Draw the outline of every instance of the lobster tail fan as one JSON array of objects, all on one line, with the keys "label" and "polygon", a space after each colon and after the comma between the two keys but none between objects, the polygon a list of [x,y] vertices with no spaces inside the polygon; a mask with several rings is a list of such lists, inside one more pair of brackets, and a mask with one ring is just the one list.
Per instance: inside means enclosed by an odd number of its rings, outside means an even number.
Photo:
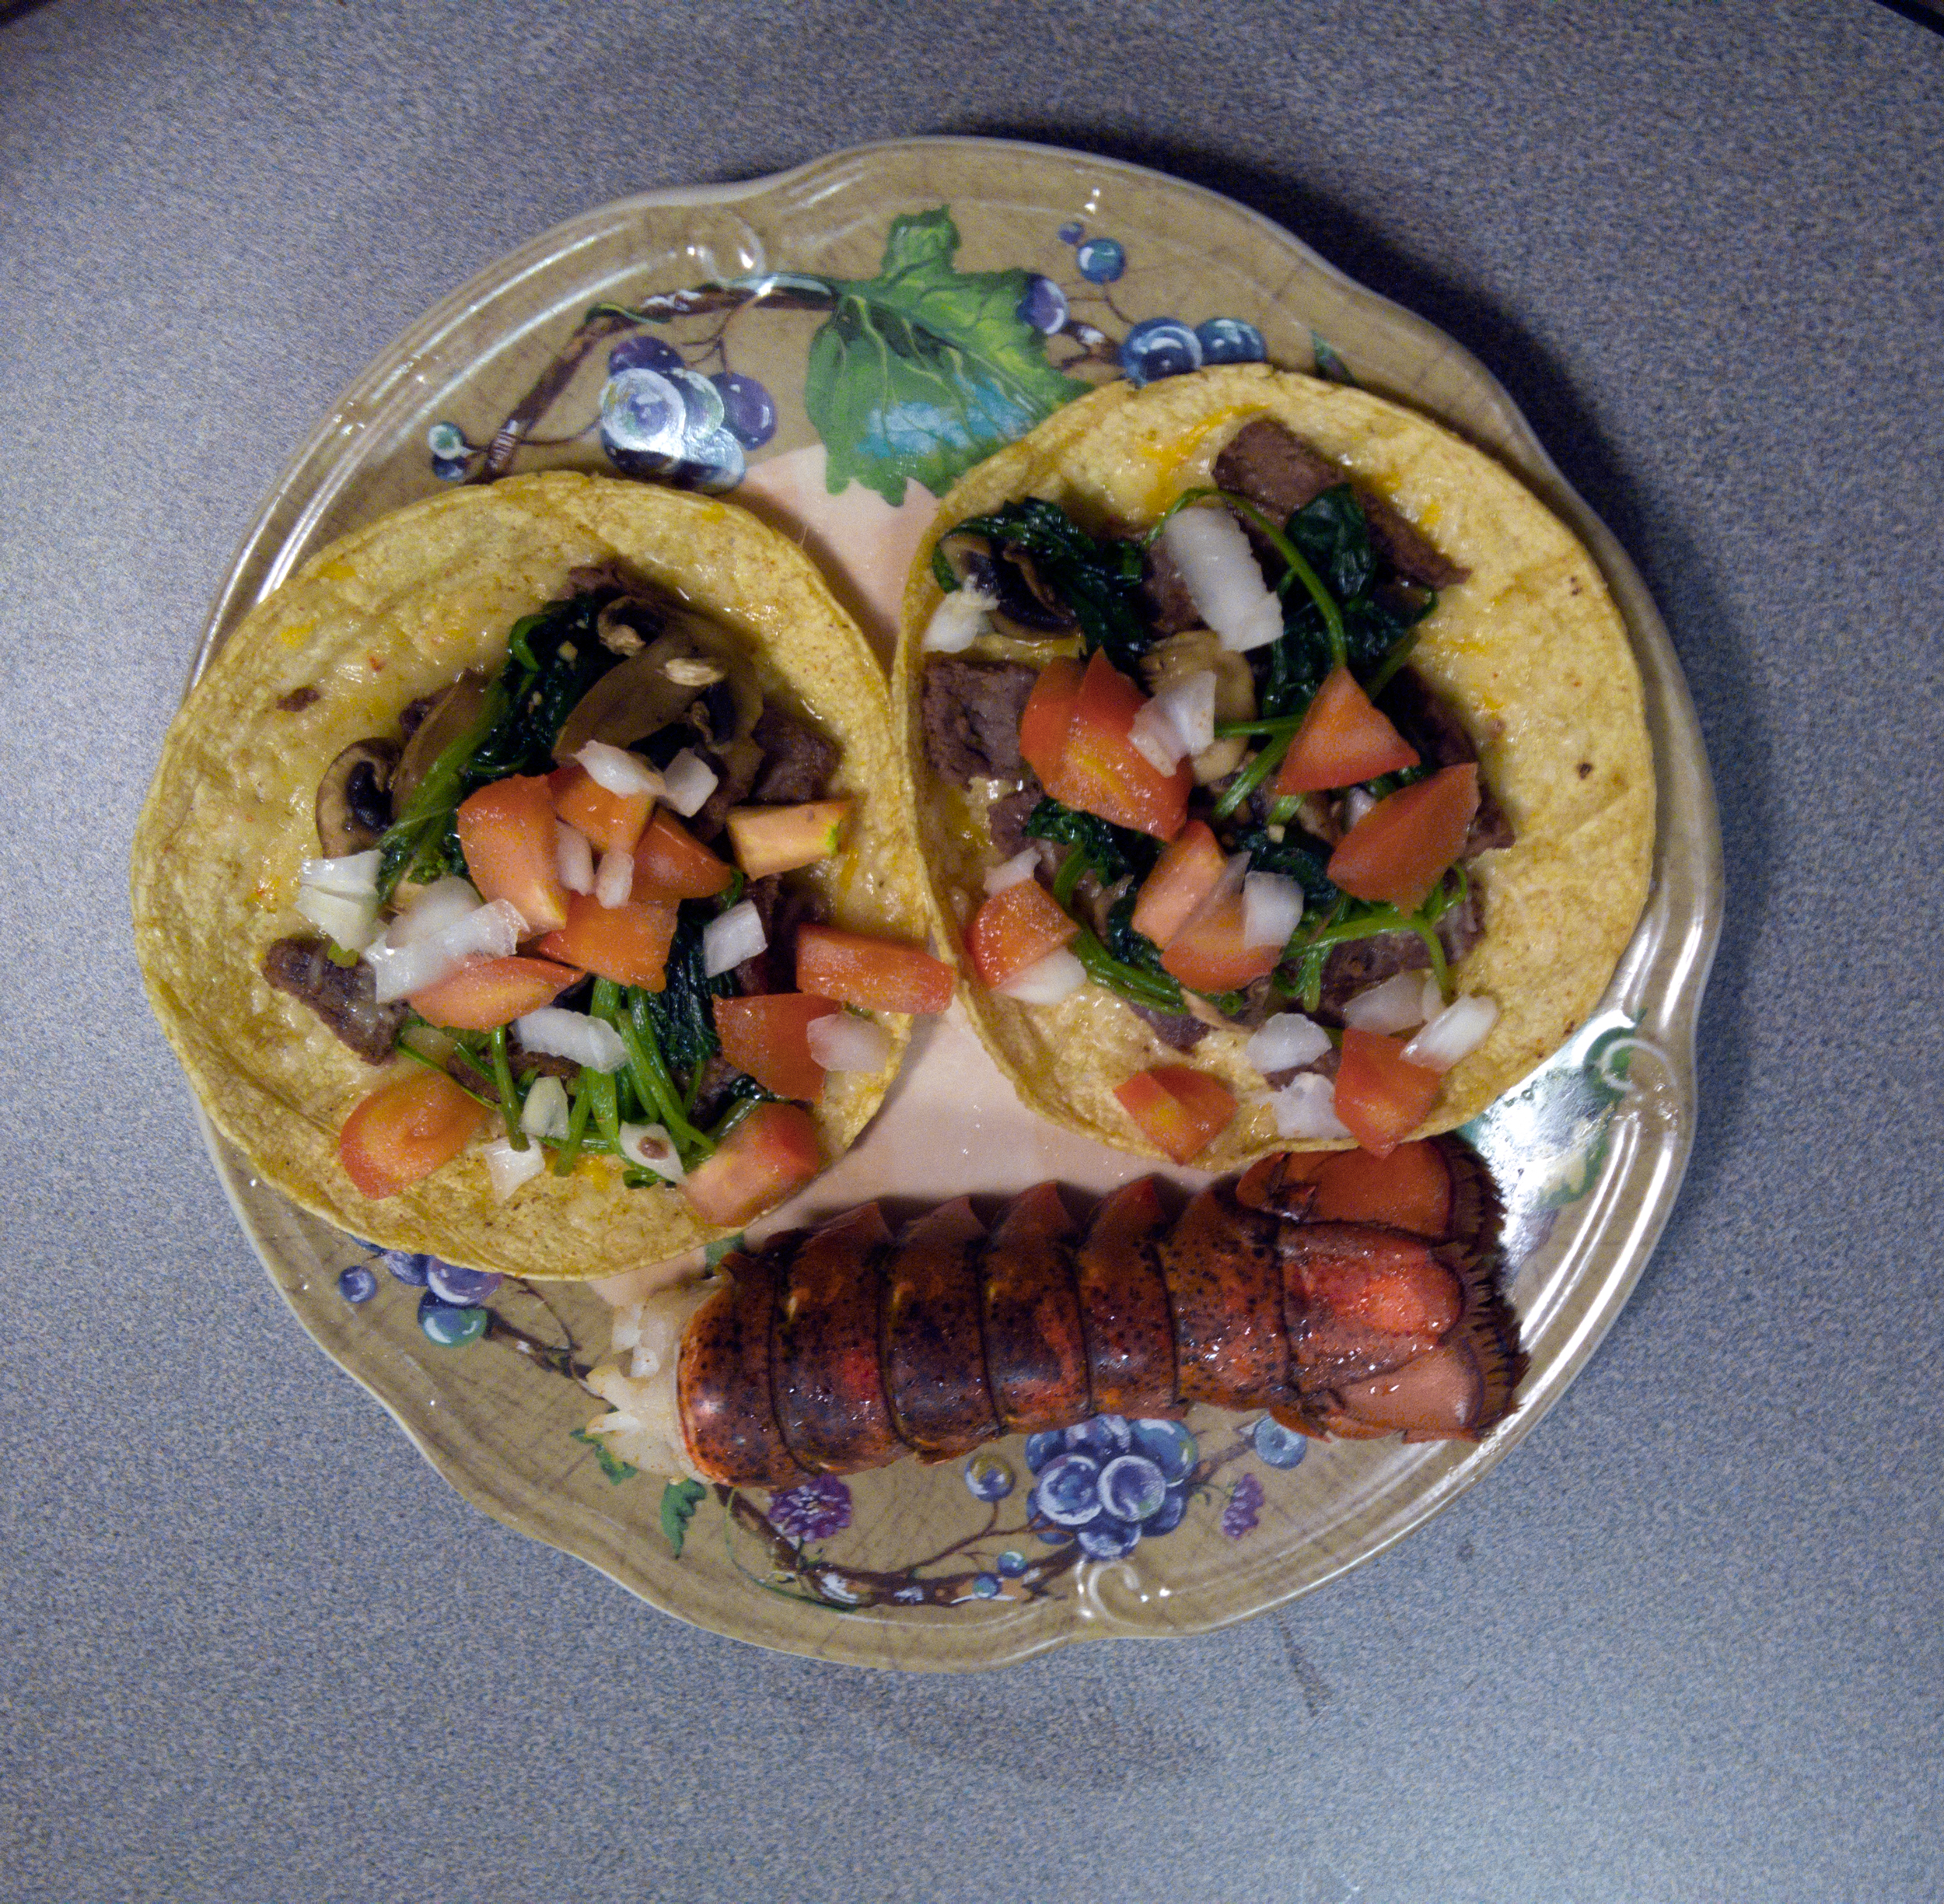
[{"label": "lobster tail fan", "polygon": [[1460,1139],[1447,1136],[1433,1139],[1451,1183],[1451,1205],[1445,1231],[1449,1238],[1467,1244],[1478,1257],[1487,1257],[1496,1250],[1502,1225],[1503,1204],[1491,1176],[1477,1153]]}]

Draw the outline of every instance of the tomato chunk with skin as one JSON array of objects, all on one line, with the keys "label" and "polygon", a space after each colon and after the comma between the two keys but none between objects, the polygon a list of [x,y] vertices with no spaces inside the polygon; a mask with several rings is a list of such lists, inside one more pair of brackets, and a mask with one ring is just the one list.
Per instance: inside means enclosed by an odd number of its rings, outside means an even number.
[{"label": "tomato chunk with skin", "polygon": [[575,894],[570,901],[567,920],[561,929],[548,933],[538,942],[537,951],[619,984],[659,992],[665,987],[666,963],[677,924],[678,902],[672,898],[632,899],[614,908],[603,906],[593,894]]},{"label": "tomato chunk with skin", "polygon": [[1346,787],[1418,765],[1421,758],[1372,702],[1346,667],[1340,663],[1331,670],[1312,700],[1274,779],[1272,791],[1278,797]]},{"label": "tomato chunk with skin", "polygon": [[1131,1077],[1115,1090],[1116,1097],[1140,1129],[1174,1162],[1187,1164],[1233,1119],[1238,1101],[1218,1080],[1190,1066],[1161,1066]]},{"label": "tomato chunk with skin", "polygon": [[1379,1157],[1387,1157],[1426,1118],[1439,1093],[1440,1074],[1405,1059],[1402,1040],[1351,1027],[1345,1030],[1333,1097],[1336,1115],[1364,1149]]},{"label": "tomato chunk with skin", "polygon": [[797,935],[795,978],[805,992],[869,1010],[913,1013],[940,1013],[949,1006],[956,981],[953,967],[918,947],[820,925],[805,925]]},{"label": "tomato chunk with skin", "polygon": [[749,878],[755,879],[801,868],[834,854],[854,803],[848,798],[783,807],[750,807],[732,809],[724,818],[737,863]]},{"label": "tomato chunk with skin", "polygon": [[487,901],[506,899],[519,912],[530,933],[549,932],[565,924],[568,894],[558,880],[556,860],[556,819],[548,777],[512,776],[479,789],[459,806],[454,819],[456,833],[471,881]]},{"label": "tomato chunk with skin", "polygon": [[1044,784],[1054,777],[1063,758],[1084,671],[1078,660],[1061,656],[1050,662],[1040,673],[1022,714],[1019,738],[1021,755]]},{"label": "tomato chunk with skin", "polygon": [[378,1199],[393,1195],[450,1160],[485,1125],[490,1113],[441,1071],[416,1070],[375,1090],[353,1108],[341,1129],[337,1147],[341,1162],[356,1189],[366,1198]]},{"label": "tomato chunk with skin", "polygon": [[969,923],[966,933],[967,949],[982,983],[996,988],[1072,940],[1080,929],[1047,889],[1030,878],[1009,886],[986,900]]},{"label": "tomato chunk with skin", "polygon": [[1184,824],[1187,799],[1194,785],[1191,768],[1184,761],[1171,774],[1163,774],[1135,748],[1131,740],[1133,722],[1148,698],[1097,649],[1089,662],[1075,700],[1064,752],[1051,775],[1041,775],[1047,793],[1064,803],[1165,841],[1175,838]]},{"label": "tomato chunk with skin", "polygon": [[810,1054],[807,1031],[811,1024],[840,1010],[830,999],[799,992],[715,999],[713,1002],[714,1018],[724,1059],[781,1097],[815,1101],[821,1096],[826,1072]]},{"label": "tomato chunk with skin", "polygon": [[734,868],[701,845],[666,808],[658,808],[649,819],[634,849],[635,869],[631,896],[634,900],[713,898],[726,890],[734,877]]},{"label": "tomato chunk with skin", "polygon": [[560,766],[547,778],[554,809],[558,817],[579,830],[600,852],[633,849],[647,823],[654,805],[653,796],[647,793],[630,795],[616,794],[601,786],[578,761]]},{"label": "tomato chunk with skin", "polygon": [[412,1008],[432,1024],[453,1029],[490,1031],[547,1003],[582,975],[580,971],[544,957],[513,956],[477,961],[434,985],[409,996]]},{"label": "tomato chunk with skin", "polygon": [[1208,898],[1221,879],[1226,860],[1220,845],[1205,821],[1191,820],[1165,849],[1139,890],[1130,922],[1164,951]]},{"label": "tomato chunk with skin", "polygon": [[1415,912],[1461,852],[1479,802],[1477,764],[1450,766],[1379,801],[1338,843],[1328,864],[1327,876],[1333,883],[1361,900],[1393,904],[1403,912]]},{"label": "tomato chunk with skin", "polygon": [[795,1104],[764,1103],[756,1105],[726,1135],[713,1155],[687,1174],[680,1188],[701,1220],[722,1229],[739,1227],[782,1201],[813,1178],[823,1165],[816,1125],[808,1112]]},{"label": "tomato chunk with skin", "polygon": [[1239,891],[1208,908],[1174,936],[1161,955],[1162,967],[1183,985],[1200,992],[1216,993],[1242,989],[1274,970],[1284,950],[1278,944],[1250,945],[1244,942],[1244,899]]}]

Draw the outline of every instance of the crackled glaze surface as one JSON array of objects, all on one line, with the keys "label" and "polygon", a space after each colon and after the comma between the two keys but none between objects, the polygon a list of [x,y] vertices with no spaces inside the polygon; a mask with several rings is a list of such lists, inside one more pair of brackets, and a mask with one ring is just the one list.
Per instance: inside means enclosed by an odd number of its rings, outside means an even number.
[{"label": "crackled glaze surface", "polygon": [[[1533,1363],[1520,1412],[1479,1447],[1293,1444],[1271,1422],[1198,1413],[1183,1429],[1098,1417],[1060,1443],[1006,1441],[966,1462],[897,1468],[775,1494],[673,1487],[605,1463],[579,1433],[597,1409],[572,1374],[606,1348],[607,1311],[596,1291],[511,1283],[456,1304],[407,1286],[358,1244],[289,1208],[216,1144],[226,1185],[273,1278],[320,1345],[375,1392],[453,1483],[500,1520],[576,1553],[668,1612],[755,1643],[858,1663],[951,1669],[995,1665],[1076,1636],[1204,1630],[1305,1593],[1397,1539],[1491,1467],[1566,1386],[1617,1312],[1666,1217],[1692,1137],[1692,1025],[1719,917],[1720,877],[1712,793],[1684,686],[1653,607],[1611,537],[1565,487],[1497,385],[1428,326],[1358,289],[1261,219],[1213,196],[1132,168],[1018,147],[943,140],[864,149],[753,185],[624,200],[547,233],[432,313],[372,367],[286,474],[244,548],[210,625],[205,653],[295,562],[334,535],[445,482],[563,463],[728,492],[802,537],[888,656],[905,568],[936,495],[970,464],[1097,382],[1256,358],[1355,380],[1427,410],[1501,457],[1571,523],[1599,558],[1625,614],[1645,682],[1662,807],[1652,899],[1600,1010],[1563,1052],[1467,1129],[1506,1187],[1510,1286]],[[1039,1124],[1023,1111],[965,1027],[949,1017],[925,1033],[876,1126],[778,1224],[872,1197],[1002,1196],[1047,1177],[1098,1192],[1148,1167]],[[1131,1458],[1128,1537],[1097,1556],[1040,1542],[1026,1520],[1055,1463]],[[666,1272],[621,1265],[608,1299],[624,1300]]]}]

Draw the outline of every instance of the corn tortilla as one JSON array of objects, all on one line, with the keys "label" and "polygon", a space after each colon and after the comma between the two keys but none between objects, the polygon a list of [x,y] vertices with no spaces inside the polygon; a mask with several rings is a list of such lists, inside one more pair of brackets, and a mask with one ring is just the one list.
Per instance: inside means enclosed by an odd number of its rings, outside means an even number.
[{"label": "corn tortilla", "polygon": [[[942,596],[930,565],[937,538],[955,523],[1027,495],[1052,500],[1095,534],[1145,528],[1185,489],[1211,483],[1213,459],[1246,420],[1270,415],[1399,510],[1470,575],[1440,592],[1410,661],[1462,720],[1479,752],[1481,774],[1513,823],[1516,843],[1470,864],[1483,904],[1484,938],[1456,970],[1459,989],[1495,999],[1501,1017],[1484,1043],[1448,1073],[1421,1135],[1462,1125],[1530,1070],[1583,1021],[1607,985],[1645,902],[1654,835],[1655,790],[1640,677],[1623,621],[1596,563],[1572,533],[1493,458],[1404,406],[1355,388],[1257,365],[1211,370],[1115,393],[1076,429],[1068,412],[970,471],[946,498],[910,576],[893,687],[909,819],[924,862],[935,932],[957,957],[971,1022],[1028,1107],[1056,1122],[1121,1149],[1159,1157],[1112,1094],[1116,1085],[1154,1065],[1186,1062],[1219,1078],[1244,1104],[1195,1163],[1222,1171],[1288,1146],[1265,1107],[1246,1103],[1263,1080],[1241,1055],[1246,1033],[1216,1030],[1187,1055],[1170,1050],[1119,997],[1091,983],[1056,1006],[1025,1006],[981,986],[963,951],[963,928],[984,896],[980,876],[995,861],[977,786],[970,795],[932,772],[925,754],[921,708],[924,631]],[[970,655],[1043,662],[1045,648],[996,635],[981,637]]]},{"label": "corn tortilla", "polygon": [[[134,844],[131,893],[138,954],[152,1004],[209,1116],[264,1178],[306,1209],[376,1243],[531,1278],[591,1278],[662,1261],[712,1237],[675,1189],[627,1190],[610,1160],[591,1157],[566,1181],[545,1172],[502,1202],[494,1196],[477,1146],[397,1196],[369,1201],[355,1191],[337,1158],[337,1131],[355,1103],[412,1061],[370,1067],[340,1043],[306,1006],[271,988],[259,973],[265,949],[278,937],[310,929],[293,910],[300,860],[319,853],[313,803],[323,769],[344,747],[366,735],[395,732],[400,709],[471,667],[498,670],[515,621],[572,590],[570,571],[609,561],[680,597],[743,639],[758,684],[837,741],[842,752],[830,792],[857,801],[840,853],[809,873],[831,923],[921,943],[925,923],[915,860],[899,809],[884,681],[864,637],[795,544],[730,503],[651,485],[556,471],[453,491],[391,514],[325,548],[246,617],[214,659],[172,724]],[[827,1160],[847,1149],[876,1109],[903,1055],[910,1021],[887,1017],[893,1052],[882,1075],[830,1074],[816,1115]]]}]

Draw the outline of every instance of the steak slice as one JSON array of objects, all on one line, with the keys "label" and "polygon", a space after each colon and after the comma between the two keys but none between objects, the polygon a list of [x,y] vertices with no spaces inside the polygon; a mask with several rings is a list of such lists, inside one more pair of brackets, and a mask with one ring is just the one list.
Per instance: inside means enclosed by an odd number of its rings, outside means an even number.
[{"label": "steak slice", "polygon": [[1166,544],[1158,538],[1145,552],[1142,596],[1157,636],[1166,637],[1204,625],[1204,618]]},{"label": "steak slice", "polygon": [[[1278,421],[1263,416],[1246,424],[1215,460],[1212,474],[1218,486],[1247,497],[1280,523],[1326,491],[1351,480],[1340,467],[1306,445]],[[1386,502],[1361,488],[1355,488],[1372,538],[1400,575],[1435,590],[1464,579],[1470,570],[1442,555],[1411,523]]]},{"label": "steak slice", "polygon": [[1130,1000],[1130,1008],[1153,1030],[1162,1042],[1173,1049],[1184,1052],[1192,1050],[1207,1036],[1211,1027],[1187,1013],[1170,1013]]},{"label": "steak slice", "polygon": [[1026,845],[1026,824],[1044,794],[1040,782],[1030,768],[1024,768],[1024,784],[1018,790],[990,802],[986,815],[990,838],[1001,859],[1010,859]]},{"label": "steak slice", "polygon": [[293,936],[277,940],[265,951],[261,969],[268,984],[309,1007],[339,1041],[368,1064],[379,1065],[387,1059],[411,1009],[404,999],[380,1005],[375,1001],[375,978],[370,968],[362,961],[348,967],[334,964],[323,939]]},{"label": "steak slice", "polygon": [[1019,750],[1019,721],[1037,677],[1037,670],[1023,663],[984,663],[939,656],[931,660],[925,670],[921,705],[928,759],[935,772],[962,786],[977,778],[1018,780],[1026,770]]},{"label": "steak slice", "polygon": [[749,791],[749,798],[762,803],[799,804],[822,799],[840,757],[836,744],[803,723],[767,704],[755,723],[751,737],[762,751],[763,760]]}]

